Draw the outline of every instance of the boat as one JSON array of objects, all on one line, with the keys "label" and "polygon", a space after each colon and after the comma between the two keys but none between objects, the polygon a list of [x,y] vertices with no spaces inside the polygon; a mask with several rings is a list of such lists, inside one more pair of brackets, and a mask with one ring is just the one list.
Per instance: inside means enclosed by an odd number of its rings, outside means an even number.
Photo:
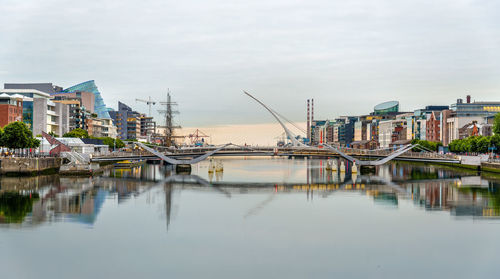
[{"label": "boat", "polygon": [[135,161],[128,160],[125,160],[117,162],[114,165],[115,168],[131,168],[139,166],[145,163],[147,161],[145,160],[133,160]]}]

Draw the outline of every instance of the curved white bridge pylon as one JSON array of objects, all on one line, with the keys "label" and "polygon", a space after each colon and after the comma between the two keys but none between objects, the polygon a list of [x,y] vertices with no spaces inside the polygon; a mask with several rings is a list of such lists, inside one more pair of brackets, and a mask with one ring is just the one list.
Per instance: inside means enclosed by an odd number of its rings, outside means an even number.
[{"label": "curved white bridge pylon", "polygon": [[273,117],[277,120],[284,130],[287,136],[291,141],[293,146],[297,147],[298,146],[307,146],[296,139],[296,135],[290,131],[276,114],[272,110],[259,100],[247,92],[243,91],[244,93],[264,107],[265,109],[271,113]]}]

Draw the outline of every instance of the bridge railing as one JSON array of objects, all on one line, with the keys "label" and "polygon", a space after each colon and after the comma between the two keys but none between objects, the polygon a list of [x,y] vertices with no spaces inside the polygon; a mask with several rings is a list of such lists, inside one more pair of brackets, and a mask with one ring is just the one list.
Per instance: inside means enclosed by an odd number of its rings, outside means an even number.
[{"label": "bridge railing", "polygon": [[[232,152],[259,153],[273,153],[277,151],[280,154],[333,154],[331,149],[306,146],[307,147],[254,147],[238,146],[230,145],[232,146],[227,146],[217,152],[218,153]],[[361,149],[357,149],[342,147],[335,147],[340,151],[347,155],[362,156],[387,157],[394,153],[395,149],[381,149],[375,150]],[[167,156],[172,155],[180,155],[184,154],[188,155],[199,155],[214,151],[216,149],[221,148],[221,146],[211,146],[209,147],[200,147],[190,148],[172,149],[167,152],[164,149],[159,151]],[[459,160],[458,156],[451,154],[443,154],[428,152],[418,152],[408,151],[398,156],[404,157],[434,159]],[[137,156],[151,156],[152,154],[145,150],[134,150],[131,152],[125,152],[121,151],[99,156],[94,156],[95,158],[104,157],[122,157],[134,155]]]},{"label": "bridge railing", "polygon": [[[356,149],[346,148],[341,148],[340,150],[345,153],[354,155],[369,156],[388,156],[395,151],[391,149],[377,150]],[[443,154],[427,152],[420,152],[408,151],[399,156],[405,157],[422,158],[446,159],[459,159],[459,157],[455,155],[451,154]]]},{"label": "bridge railing", "polygon": [[93,156],[93,158],[107,157],[118,157],[137,156],[150,156],[151,154],[152,153],[143,150],[139,151],[137,151],[139,150],[130,152],[122,151],[117,151],[106,154],[98,155]]}]

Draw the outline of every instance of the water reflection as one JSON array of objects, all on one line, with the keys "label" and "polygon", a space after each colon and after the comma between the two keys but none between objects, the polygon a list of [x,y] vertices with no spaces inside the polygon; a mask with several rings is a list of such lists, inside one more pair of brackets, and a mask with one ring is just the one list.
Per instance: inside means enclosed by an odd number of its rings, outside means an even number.
[{"label": "water reflection", "polygon": [[[156,201],[165,203],[163,207],[167,229],[169,229],[176,193],[184,190],[197,191],[211,191],[219,193],[228,198],[238,195],[253,193],[268,193],[270,196],[246,214],[244,218],[257,214],[260,208],[271,202],[276,195],[292,193],[305,193],[304,200],[312,202],[316,199],[326,199],[343,192],[369,196],[376,206],[398,209],[401,200],[411,201],[415,206],[430,211],[449,211],[451,216],[481,219],[500,218],[500,185],[497,180],[485,179],[480,176],[455,170],[423,165],[407,164],[391,164],[378,167],[375,174],[363,175],[350,172],[350,165],[346,162],[347,172],[325,170],[326,160],[303,160],[281,161],[280,163],[292,164],[281,170],[284,182],[268,182],[250,179],[246,177],[239,182],[230,178],[248,175],[249,169],[237,170],[226,167],[230,172],[229,181],[225,181],[222,173],[206,173],[203,165],[190,176],[176,175],[172,168],[158,165],[144,165],[130,169],[108,169],[102,177],[84,178],[60,177],[56,175],[32,177],[0,177],[0,223],[33,226],[48,222],[76,222],[90,226],[94,225],[106,201],[113,200],[120,204],[149,192],[148,200],[152,205]],[[164,196],[160,198],[151,194],[150,189],[162,189]],[[272,161],[261,160],[260,164],[270,164],[272,169]],[[303,173],[303,181],[297,181]],[[224,166],[231,166],[231,162],[227,162]],[[290,177],[295,177],[290,183]]]}]

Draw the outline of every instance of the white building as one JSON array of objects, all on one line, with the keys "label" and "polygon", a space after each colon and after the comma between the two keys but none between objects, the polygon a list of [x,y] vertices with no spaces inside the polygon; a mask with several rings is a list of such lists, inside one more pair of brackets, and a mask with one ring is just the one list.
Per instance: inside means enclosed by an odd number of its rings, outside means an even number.
[{"label": "white building", "polygon": [[448,130],[449,142],[460,138],[459,135],[459,129],[475,121],[480,124],[484,123],[484,117],[479,116],[463,117],[459,117],[455,116],[447,119],[447,128]]},{"label": "white building", "polygon": [[379,140],[380,148],[388,148],[390,143],[392,142],[393,126],[393,120],[387,120],[383,121],[379,121]]},{"label": "white building", "polygon": [[17,95],[23,96],[23,121],[32,131],[34,135],[39,135],[43,131],[48,133],[51,132],[61,135],[69,131],[69,109],[68,105],[60,103],[55,103],[51,101],[51,96],[44,92],[34,89],[0,89],[0,94]]},{"label": "white building", "polygon": [[117,127],[113,124],[113,120],[110,118],[93,118],[92,120],[87,123],[89,127],[89,134],[95,137],[107,137],[116,138],[117,136]]},{"label": "white building", "polygon": [[[379,140],[380,148],[388,148],[391,143],[392,143],[393,135],[395,135],[397,140],[406,140],[407,133],[406,130],[406,123],[407,123],[406,119],[397,119],[395,120],[387,120],[379,122]],[[402,131],[397,132],[398,128]]]}]

